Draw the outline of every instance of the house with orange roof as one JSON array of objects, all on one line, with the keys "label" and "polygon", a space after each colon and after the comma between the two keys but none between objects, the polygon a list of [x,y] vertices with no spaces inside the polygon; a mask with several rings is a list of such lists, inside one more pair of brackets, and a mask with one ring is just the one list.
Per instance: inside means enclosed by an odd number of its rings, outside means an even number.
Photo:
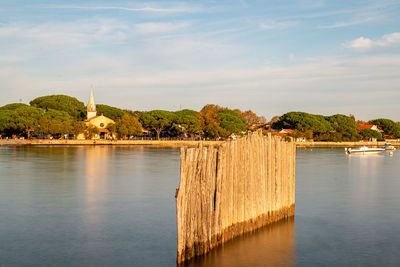
[{"label": "house with orange roof", "polygon": [[278,133],[286,134],[284,135],[289,135],[294,133],[294,130],[292,129],[283,129]]},{"label": "house with orange roof", "polygon": [[376,125],[371,125],[367,124],[369,125],[363,125],[358,127],[359,132],[361,130],[368,129],[376,131],[382,133],[383,131],[379,129]]}]

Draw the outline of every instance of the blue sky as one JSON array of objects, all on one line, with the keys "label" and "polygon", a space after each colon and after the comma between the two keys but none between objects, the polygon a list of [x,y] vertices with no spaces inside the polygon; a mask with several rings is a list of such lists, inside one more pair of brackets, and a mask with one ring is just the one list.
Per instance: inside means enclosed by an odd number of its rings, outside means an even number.
[{"label": "blue sky", "polygon": [[250,109],[268,118],[291,111],[302,111],[321,114],[354,114],[359,120],[385,117],[400,121],[400,1],[345,1],[309,0],[287,1],[154,1],[150,2],[128,1],[35,1],[1,0],[0,5],[0,87],[2,94],[0,105],[21,101],[26,103],[38,96],[52,94],[68,94],[87,103],[91,85],[94,85],[95,102],[136,110],[188,108],[198,110],[206,104],[211,103],[245,110]]}]

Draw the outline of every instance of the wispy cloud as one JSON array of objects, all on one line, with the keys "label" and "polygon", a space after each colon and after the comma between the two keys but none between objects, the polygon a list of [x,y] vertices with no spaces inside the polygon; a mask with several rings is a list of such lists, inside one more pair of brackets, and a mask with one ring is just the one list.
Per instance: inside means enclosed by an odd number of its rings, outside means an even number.
[{"label": "wispy cloud", "polygon": [[324,29],[333,29],[337,28],[348,27],[350,26],[364,24],[372,21],[376,19],[372,17],[366,17],[368,18],[358,19],[352,20],[344,22],[337,22],[333,24],[320,26],[317,28]]},{"label": "wispy cloud", "polygon": [[296,21],[267,21],[269,22],[260,23],[260,28],[264,30],[281,29],[283,29],[296,26],[299,23]]},{"label": "wispy cloud", "polygon": [[150,22],[148,23],[144,23],[136,24],[134,28],[135,28],[135,32],[139,34],[145,34],[143,35],[150,34],[161,34],[168,33],[187,28],[190,24],[191,23],[185,22],[180,22],[172,23],[174,22],[162,23],[156,23]]},{"label": "wispy cloud", "polygon": [[38,43],[47,47],[54,45],[71,45],[84,46],[91,42],[114,42],[122,40],[126,38],[127,33],[131,30],[129,26],[114,20],[101,19],[99,20],[83,20],[76,22],[68,22],[46,23],[36,25],[18,24],[7,24],[1,27],[0,28],[0,37],[6,40],[12,41],[16,44],[32,45]]},{"label": "wispy cloud", "polygon": [[400,32],[395,32],[395,33],[384,35],[381,38],[377,40],[373,40],[368,38],[362,37],[360,37],[349,42],[342,45],[347,48],[358,51],[365,51],[370,50],[376,48],[380,48],[395,47],[400,46]]},{"label": "wispy cloud", "polygon": [[148,6],[138,7],[116,6],[93,6],[73,5],[63,5],[59,6],[49,6],[46,8],[57,9],[71,9],[90,10],[94,11],[99,10],[116,10],[132,12],[140,12],[163,13],[190,13],[197,12],[201,10],[201,8],[197,6],[185,6],[187,5],[168,7],[162,7]]},{"label": "wispy cloud", "polygon": [[398,7],[398,1],[386,0],[380,1],[365,1],[362,6],[347,9],[330,11],[327,13],[321,13],[324,15],[328,15],[330,16],[335,15],[335,22],[329,24],[323,25],[318,26],[317,28],[322,29],[332,29],[348,27],[356,25],[360,25],[378,21],[382,23],[383,22],[389,19],[391,15],[391,11]]}]

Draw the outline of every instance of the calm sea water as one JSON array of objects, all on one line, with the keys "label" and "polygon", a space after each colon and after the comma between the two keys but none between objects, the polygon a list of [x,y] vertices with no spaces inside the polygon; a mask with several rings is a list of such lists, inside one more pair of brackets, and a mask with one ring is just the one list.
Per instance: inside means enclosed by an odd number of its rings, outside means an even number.
[{"label": "calm sea water", "polygon": [[[169,148],[97,146],[83,147],[22,147],[0,147],[0,266],[176,266],[176,227],[174,194],[179,182],[179,150]],[[346,156],[343,149],[298,149],[296,172],[296,219],[279,223],[228,243],[203,258],[192,261],[187,266],[400,266],[400,151],[392,156]]]}]

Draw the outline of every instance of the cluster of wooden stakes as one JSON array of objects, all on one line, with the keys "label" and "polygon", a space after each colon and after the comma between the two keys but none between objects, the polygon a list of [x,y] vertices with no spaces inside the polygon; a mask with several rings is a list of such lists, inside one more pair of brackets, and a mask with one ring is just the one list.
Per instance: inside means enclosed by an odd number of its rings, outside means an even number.
[{"label": "cluster of wooden stakes", "polygon": [[260,132],[253,132],[239,139],[225,142],[218,146],[200,146],[193,148],[181,148],[180,155],[181,159],[180,184],[176,192],[177,228],[177,260],[178,264],[197,256],[203,255],[223,243],[236,237],[253,231],[267,225],[289,217],[294,216],[295,194],[295,142],[283,140],[279,137],[270,135],[265,136]]}]

